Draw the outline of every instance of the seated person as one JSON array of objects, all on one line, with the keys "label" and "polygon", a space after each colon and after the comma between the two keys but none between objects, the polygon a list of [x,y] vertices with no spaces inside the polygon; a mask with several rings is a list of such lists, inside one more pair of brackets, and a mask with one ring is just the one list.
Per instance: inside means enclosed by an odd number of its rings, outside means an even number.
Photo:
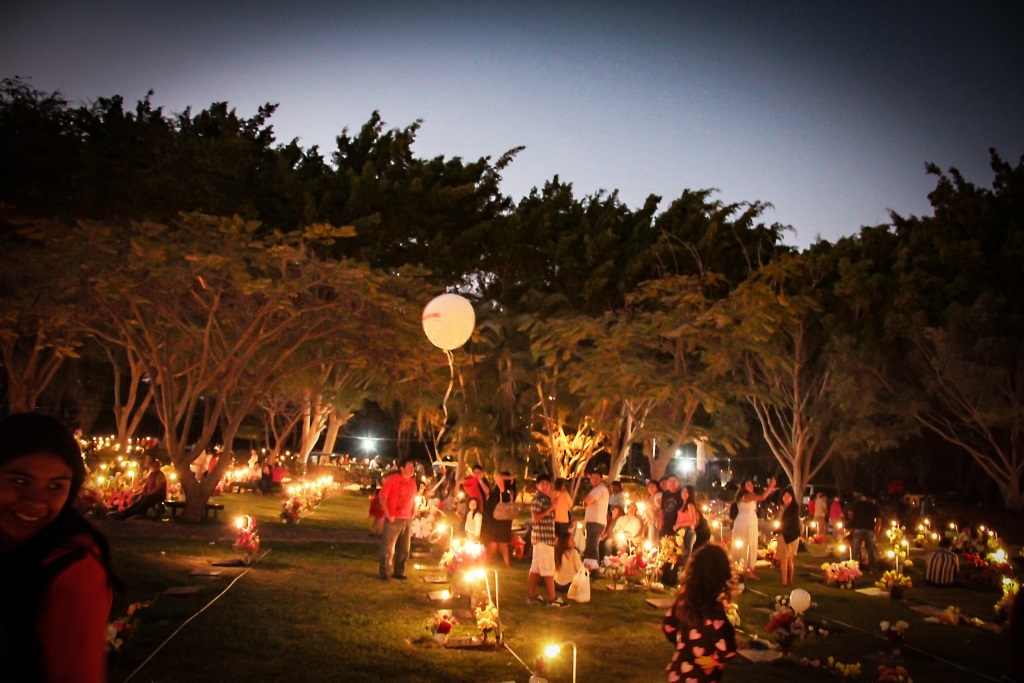
[{"label": "seated person", "polygon": [[273,485],[273,474],[270,465],[265,463],[262,467],[260,479],[258,485],[259,490],[266,495],[271,492]]},{"label": "seated person", "polygon": [[123,511],[109,515],[114,519],[126,519],[133,516],[146,514],[149,509],[164,502],[166,497],[167,489],[167,480],[161,469],[161,462],[155,458],[148,458],[149,473],[141,491],[135,501]]},{"label": "seated person", "polygon": [[953,585],[959,568],[959,557],[950,549],[951,541],[947,538],[943,538],[940,542],[938,547],[929,557],[927,561],[924,576],[926,582],[931,585],[944,587]]},{"label": "seated person", "polygon": [[612,507],[612,522],[607,528],[601,544],[602,556],[611,555],[621,552],[629,552],[631,547],[635,548],[643,541],[643,522],[637,514],[637,509],[635,503],[629,503],[624,514],[622,507],[616,506]]},{"label": "seated person", "polygon": [[556,592],[564,593],[568,591],[571,583],[576,574],[583,565],[582,560],[576,548],[572,534],[557,535],[554,550],[556,571],[554,576],[554,580]]}]

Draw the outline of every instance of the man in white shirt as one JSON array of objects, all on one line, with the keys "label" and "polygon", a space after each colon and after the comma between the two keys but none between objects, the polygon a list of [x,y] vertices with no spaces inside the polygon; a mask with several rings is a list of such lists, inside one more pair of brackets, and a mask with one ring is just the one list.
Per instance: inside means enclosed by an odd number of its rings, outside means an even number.
[{"label": "man in white shirt", "polygon": [[607,524],[608,512],[609,492],[603,481],[603,476],[598,470],[589,474],[592,486],[591,490],[584,499],[585,515],[586,546],[585,555],[586,559],[600,560],[599,541]]}]

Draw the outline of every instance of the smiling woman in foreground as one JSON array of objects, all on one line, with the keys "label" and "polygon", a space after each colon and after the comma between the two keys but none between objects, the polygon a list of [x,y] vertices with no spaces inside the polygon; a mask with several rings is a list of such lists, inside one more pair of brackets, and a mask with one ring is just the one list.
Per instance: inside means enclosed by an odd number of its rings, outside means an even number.
[{"label": "smiling woman in foreground", "polygon": [[85,521],[73,506],[86,473],[76,439],[60,421],[48,416],[25,413],[12,415],[0,421],[0,583],[5,588],[4,609],[0,611],[0,679],[7,681],[74,681],[78,683],[98,683],[107,680],[105,643],[107,620],[112,598],[112,579],[107,541]]}]

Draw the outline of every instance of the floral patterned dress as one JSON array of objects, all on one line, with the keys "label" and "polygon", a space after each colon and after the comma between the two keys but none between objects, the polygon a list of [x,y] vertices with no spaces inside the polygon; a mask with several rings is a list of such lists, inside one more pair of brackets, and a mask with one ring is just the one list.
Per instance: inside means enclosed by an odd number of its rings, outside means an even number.
[{"label": "floral patterned dress", "polygon": [[667,668],[669,683],[704,683],[720,681],[726,660],[735,656],[737,648],[734,628],[728,620],[723,607],[719,605],[700,628],[693,628],[679,623],[670,609],[666,614],[663,623],[663,633],[670,642],[676,645],[676,650]]}]

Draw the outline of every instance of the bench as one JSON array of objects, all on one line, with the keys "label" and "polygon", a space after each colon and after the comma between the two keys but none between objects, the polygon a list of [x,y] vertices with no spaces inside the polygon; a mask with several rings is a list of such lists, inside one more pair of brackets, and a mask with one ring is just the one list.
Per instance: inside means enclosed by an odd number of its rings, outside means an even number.
[{"label": "bench", "polygon": [[[186,505],[185,501],[165,501],[163,504],[170,513],[171,518],[175,518],[179,512],[184,510]],[[212,518],[217,519],[220,511],[224,510],[224,505],[219,503],[207,503],[205,506],[205,518],[209,519],[212,513]]]}]

